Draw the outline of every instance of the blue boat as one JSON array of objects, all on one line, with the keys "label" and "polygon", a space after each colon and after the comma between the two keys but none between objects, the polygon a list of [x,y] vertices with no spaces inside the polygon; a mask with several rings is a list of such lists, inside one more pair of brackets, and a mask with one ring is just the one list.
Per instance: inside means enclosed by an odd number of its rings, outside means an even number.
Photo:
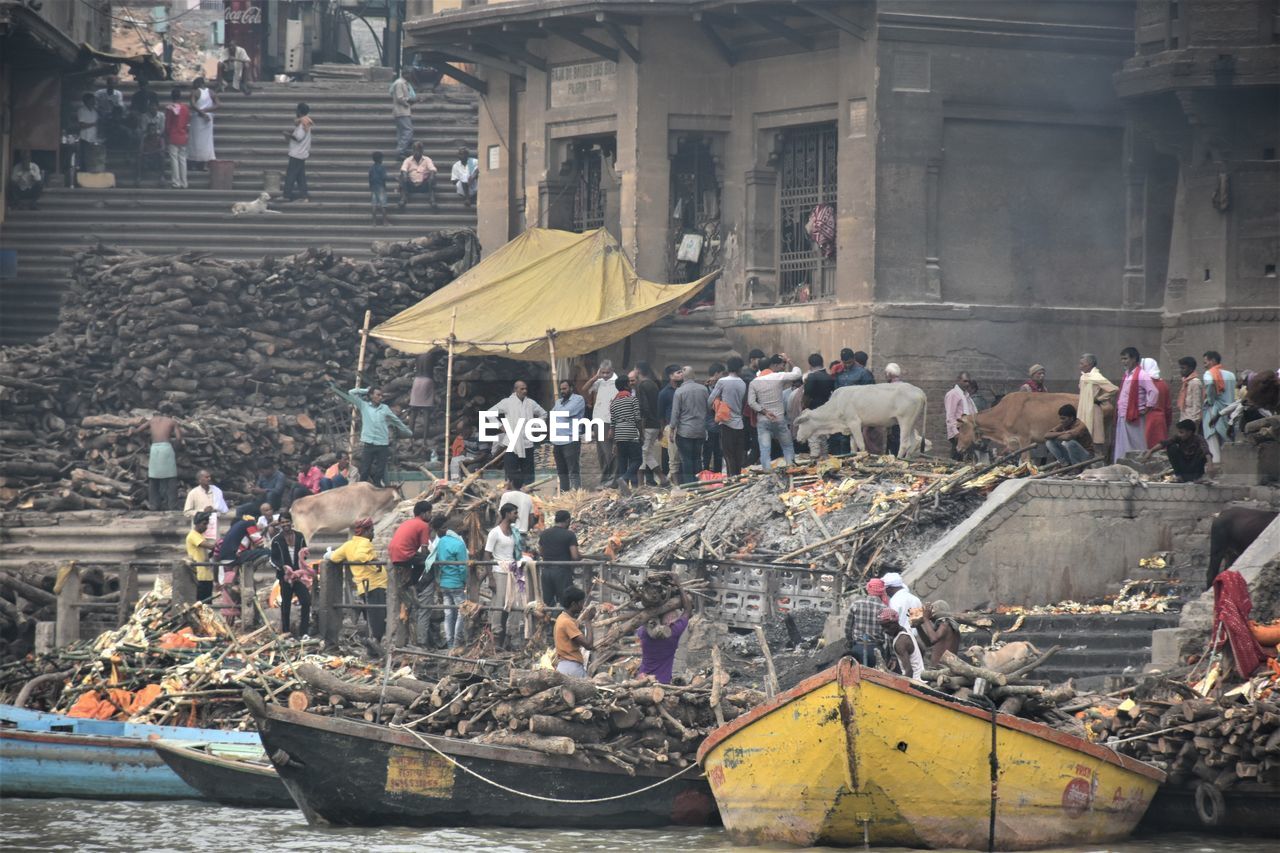
[{"label": "blue boat", "polygon": [[94,720],[0,705],[0,797],[68,797],[117,800],[205,799],[203,795],[183,781],[157,754],[151,741],[159,740],[261,745],[258,733]]}]

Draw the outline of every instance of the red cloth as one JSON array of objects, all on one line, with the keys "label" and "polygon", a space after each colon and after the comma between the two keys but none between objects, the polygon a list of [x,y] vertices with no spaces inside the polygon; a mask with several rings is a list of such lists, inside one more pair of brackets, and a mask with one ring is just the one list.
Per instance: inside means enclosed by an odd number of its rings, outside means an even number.
[{"label": "red cloth", "polygon": [[402,523],[396,530],[391,539],[388,548],[389,559],[394,563],[406,563],[413,559],[421,547],[429,544],[430,538],[430,525],[425,521],[415,516]]},{"label": "red cloth", "polygon": [[1128,392],[1126,410],[1124,414],[1126,421],[1132,423],[1139,421],[1141,414],[1139,406],[1140,386],[1140,368],[1136,368],[1131,372],[1126,374],[1122,381],[1122,387],[1121,395],[1124,395],[1123,385],[1133,383]]},{"label": "red cloth", "polygon": [[1152,382],[1157,391],[1157,401],[1155,407],[1148,411],[1147,419],[1145,423],[1145,435],[1147,447],[1151,448],[1167,439],[1172,425],[1172,411],[1171,392],[1167,383],[1161,379],[1153,378]]},{"label": "red cloth", "polygon": [[822,203],[814,207],[806,224],[806,230],[811,240],[824,258],[833,258],[836,253],[836,237],[834,205]]},{"label": "red cloth", "polygon": [[186,104],[171,104],[165,106],[165,136],[167,143],[180,146],[188,144],[189,138],[190,110]]},{"label": "red cloth", "polygon": [[1239,572],[1229,570],[1220,573],[1213,582],[1214,594],[1214,618],[1213,637],[1218,638],[1221,624],[1226,639],[1215,643],[1215,649],[1229,641],[1238,672],[1245,679],[1252,675],[1265,659],[1263,649],[1251,632],[1248,622],[1252,605],[1246,581]]}]

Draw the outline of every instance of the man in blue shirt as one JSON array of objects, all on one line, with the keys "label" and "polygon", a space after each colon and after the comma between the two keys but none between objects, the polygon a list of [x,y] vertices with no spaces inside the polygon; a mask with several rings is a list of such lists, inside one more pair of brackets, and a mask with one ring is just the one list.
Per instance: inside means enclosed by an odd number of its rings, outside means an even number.
[{"label": "man in blue shirt", "polygon": [[868,385],[875,384],[874,377],[866,366],[868,358],[867,354],[861,351],[855,352],[848,348],[844,348],[841,352],[842,368],[835,378],[836,388],[858,385]]},{"label": "man in blue shirt", "polygon": [[330,383],[331,390],[338,396],[357,408],[360,414],[362,451],[360,470],[364,479],[376,487],[385,487],[387,465],[390,454],[390,427],[408,438],[413,433],[394,412],[383,401],[383,395],[380,389],[353,388],[346,393]]},{"label": "man in blue shirt", "polygon": [[[567,379],[559,382],[559,395],[551,410],[550,437],[561,492],[581,488],[580,465],[581,441],[574,431],[574,427],[585,415],[585,400],[582,395],[573,392],[573,386]],[[565,413],[558,416],[557,412]]]}]

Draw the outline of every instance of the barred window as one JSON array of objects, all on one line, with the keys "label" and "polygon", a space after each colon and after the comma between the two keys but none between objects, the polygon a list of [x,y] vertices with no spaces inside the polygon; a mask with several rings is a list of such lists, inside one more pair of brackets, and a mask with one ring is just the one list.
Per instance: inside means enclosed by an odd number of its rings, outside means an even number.
[{"label": "barred window", "polygon": [[834,294],[835,271],[834,217],[837,189],[837,132],[835,123],[792,128],[784,130],[778,165],[779,233],[779,304],[832,298]]}]

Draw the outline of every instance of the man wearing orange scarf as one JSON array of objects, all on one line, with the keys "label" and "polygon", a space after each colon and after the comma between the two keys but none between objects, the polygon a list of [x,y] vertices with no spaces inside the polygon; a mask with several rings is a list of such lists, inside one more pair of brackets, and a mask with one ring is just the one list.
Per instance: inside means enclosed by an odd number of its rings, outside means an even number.
[{"label": "man wearing orange scarf", "polygon": [[1215,465],[1221,462],[1221,448],[1227,437],[1228,424],[1226,419],[1216,417],[1224,408],[1235,401],[1235,375],[1221,367],[1221,355],[1216,351],[1211,350],[1204,353],[1203,362],[1206,369],[1203,378],[1205,397],[1203,420],[1204,435],[1209,445],[1212,460]]},{"label": "man wearing orange scarf", "polygon": [[1113,461],[1118,461],[1131,451],[1145,451],[1147,447],[1145,429],[1147,414],[1157,403],[1158,393],[1149,375],[1142,369],[1140,352],[1134,347],[1127,347],[1121,351],[1120,362],[1125,371],[1117,401],[1117,423]]}]

